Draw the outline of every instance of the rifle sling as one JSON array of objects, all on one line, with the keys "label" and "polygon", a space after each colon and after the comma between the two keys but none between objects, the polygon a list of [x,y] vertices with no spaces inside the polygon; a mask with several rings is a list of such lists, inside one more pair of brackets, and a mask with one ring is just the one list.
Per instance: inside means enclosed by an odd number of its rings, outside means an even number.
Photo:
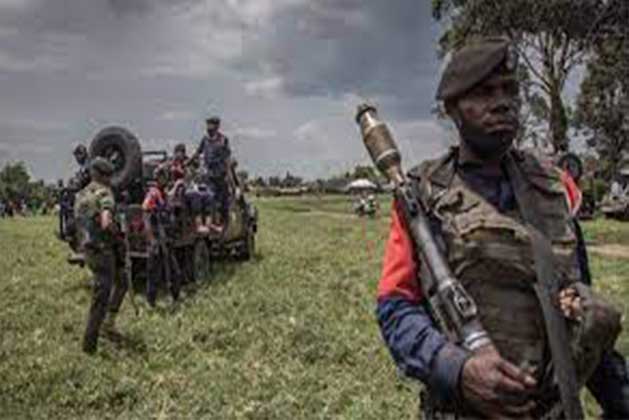
[{"label": "rifle sling", "polygon": [[558,386],[561,402],[564,408],[566,417],[570,419],[583,419],[584,415],[579,396],[575,365],[569,345],[569,337],[565,318],[553,301],[558,296],[560,283],[555,270],[556,264],[550,240],[540,229],[544,229],[545,225],[542,219],[538,200],[534,200],[534,195],[529,193],[531,186],[516,163],[512,160],[506,163],[507,173],[512,183],[517,203],[531,238],[534,263],[537,279],[533,286],[542,309],[552,360],[555,377]]}]

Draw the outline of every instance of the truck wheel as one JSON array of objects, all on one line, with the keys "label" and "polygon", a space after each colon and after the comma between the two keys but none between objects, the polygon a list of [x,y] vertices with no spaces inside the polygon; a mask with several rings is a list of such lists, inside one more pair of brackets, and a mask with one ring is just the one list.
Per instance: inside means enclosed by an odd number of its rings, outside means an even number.
[{"label": "truck wheel", "polygon": [[211,257],[209,249],[205,240],[204,239],[200,239],[195,242],[193,253],[193,273],[195,282],[199,282],[209,280],[211,273]]},{"label": "truck wheel", "polygon": [[115,189],[123,189],[142,176],[142,154],[140,144],[137,138],[129,131],[121,127],[112,126],[101,130],[93,139],[90,146],[90,158],[101,157],[110,160],[114,167],[115,171],[112,180],[112,187]]}]

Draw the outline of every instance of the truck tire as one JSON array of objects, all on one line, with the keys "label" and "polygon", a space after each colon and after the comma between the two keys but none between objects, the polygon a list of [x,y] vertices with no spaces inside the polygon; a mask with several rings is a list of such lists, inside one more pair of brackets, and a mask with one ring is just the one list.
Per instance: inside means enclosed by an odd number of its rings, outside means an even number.
[{"label": "truck tire", "polygon": [[142,154],[140,144],[138,140],[131,132],[124,128],[115,126],[111,126],[100,131],[94,138],[91,143],[89,152],[90,158],[103,157],[111,161],[114,166],[115,171],[112,180],[112,187],[115,189],[123,189],[142,177]]}]

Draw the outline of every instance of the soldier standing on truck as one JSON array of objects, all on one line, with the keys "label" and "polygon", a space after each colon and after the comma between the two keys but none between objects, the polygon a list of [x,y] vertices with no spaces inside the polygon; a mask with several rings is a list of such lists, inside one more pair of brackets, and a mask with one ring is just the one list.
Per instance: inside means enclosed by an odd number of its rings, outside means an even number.
[{"label": "soldier standing on truck", "polygon": [[127,291],[128,285],[122,276],[123,260],[120,256],[120,243],[116,223],[114,219],[115,211],[115,204],[114,195],[111,189],[111,180],[114,169],[110,162],[100,157],[95,159],[90,163],[89,172],[91,182],[78,193],[75,205],[75,209],[80,231],[80,247],[85,255],[85,261],[94,275],[93,286],[93,294],[83,341],[83,350],[89,354],[95,353],[101,325],[110,334],[116,333],[115,326],[115,319]]},{"label": "soldier standing on truck", "polygon": [[167,283],[174,301],[178,301],[180,290],[180,273],[174,255],[170,250],[166,234],[171,215],[165,191],[169,178],[169,172],[167,167],[161,166],[156,169],[154,177],[155,181],[150,185],[142,205],[144,213],[144,222],[148,245],[147,280],[147,303],[154,308],[156,303],[158,285],[163,282]]},{"label": "soldier standing on truck", "polygon": [[228,138],[223,135],[219,130],[221,121],[219,117],[211,117],[206,120],[206,125],[207,133],[202,139],[198,147],[191,160],[196,160],[203,154],[203,162],[206,173],[205,177],[205,181],[215,204],[214,209],[218,209],[221,219],[222,226],[218,226],[214,224],[209,226],[207,216],[198,230],[203,233],[209,231],[210,226],[215,230],[224,232],[227,229],[229,209],[229,192],[227,180],[228,169],[231,156],[231,151]]}]

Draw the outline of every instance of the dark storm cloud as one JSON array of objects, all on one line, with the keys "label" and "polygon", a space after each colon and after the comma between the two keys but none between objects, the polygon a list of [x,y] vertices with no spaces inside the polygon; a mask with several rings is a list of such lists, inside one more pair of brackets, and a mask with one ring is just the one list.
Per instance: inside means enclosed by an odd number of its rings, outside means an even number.
[{"label": "dark storm cloud", "polygon": [[208,114],[221,113],[241,163],[251,172],[268,175],[289,170],[313,177],[344,170],[347,166],[367,158],[357,138],[352,110],[362,98],[374,98],[397,129],[403,147],[420,157],[439,148],[444,137],[429,115],[438,71],[434,48],[437,30],[430,20],[429,3],[415,0],[384,1],[326,0],[0,0],[0,165],[10,159],[27,160],[35,175],[51,179],[68,175],[73,169],[70,150],[78,141],[87,142],[102,126],[116,122],[134,129],[146,147],[167,147],[177,140],[194,146],[201,134],[203,118]]},{"label": "dark storm cloud", "polygon": [[407,116],[422,114],[427,116],[430,109],[439,68],[435,53],[436,40],[438,29],[430,20],[429,2],[402,0],[396,2],[349,0],[315,0],[292,6],[275,16],[265,37],[251,44],[243,58],[248,67],[253,62],[258,64],[258,69],[281,80],[281,86],[288,94],[301,96],[320,95],[331,95],[337,97],[346,93],[358,93],[364,96],[382,97],[398,112]]}]

